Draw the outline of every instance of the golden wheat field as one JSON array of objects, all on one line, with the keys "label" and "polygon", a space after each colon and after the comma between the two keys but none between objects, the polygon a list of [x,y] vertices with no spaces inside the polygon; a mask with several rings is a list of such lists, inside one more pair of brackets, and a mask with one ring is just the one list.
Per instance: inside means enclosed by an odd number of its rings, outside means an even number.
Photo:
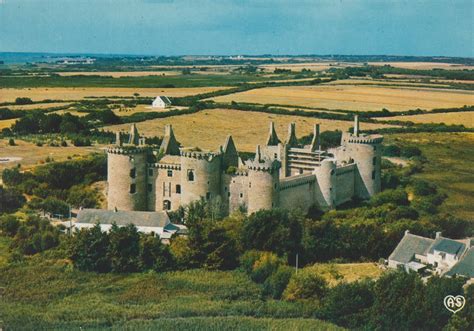
[{"label": "golden wheat field", "polygon": [[[257,144],[264,144],[268,133],[269,122],[273,121],[280,139],[286,139],[288,126],[291,122],[296,122],[296,131],[298,138],[312,132],[314,124],[321,123],[321,131],[332,130],[346,130],[354,124],[350,121],[341,121],[309,118],[297,116],[268,114],[264,113],[222,109],[215,109],[192,114],[152,120],[136,123],[140,134],[147,136],[162,136],[165,124],[172,124],[177,138],[183,146],[196,146],[211,150],[217,150],[219,146],[224,144],[227,135],[231,134],[239,150],[244,151],[254,151]],[[114,131],[129,130],[130,124],[104,127],[104,129]],[[386,125],[367,123],[362,123],[361,129],[371,129],[379,127],[389,127]]]},{"label": "golden wheat field", "polygon": [[440,113],[426,114],[413,115],[405,116],[399,116],[384,118],[386,120],[391,120],[410,121],[416,123],[443,123],[449,125],[457,124],[461,124],[469,128],[474,128],[474,112],[465,111],[467,112]]},{"label": "golden wheat field", "polygon": [[204,93],[225,89],[229,87],[209,87],[187,88],[99,88],[79,87],[77,88],[28,88],[20,89],[10,88],[0,89],[0,102],[12,102],[19,97],[28,97],[35,101],[48,99],[59,100],[77,100],[92,96],[95,97],[108,97],[113,96],[128,97],[132,97],[134,93],[138,93],[144,97],[154,97],[158,95],[164,95],[174,97],[179,97]]},{"label": "golden wheat field", "polygon": [[10,128],[13,123],[16,123],[14,122],[18,119],[7,119],[5,120],[0,120],[0,131],[5,128]]},{"label": "golden wheat field", "polygon": [[470,91],[421,88],[386,87],[374,86],[342,85],[321,85],[317,86],[295,86],[273,87],[251,90],[244,92],[213,98],[216,102],[229,102],[233,101],[266,104],[276,104],[302,106],[319,108],[367,111],[379,111],[384,108],[394,111],[402,111],[419,108],[425,109],[459,107],[474,104],[474,92]]},{"label": "golden wheat field", "polygon": [[62,102],[59,102],[55,103],[41,103],[25,105],[13,105],[7,106],[8,108],[18,110],[24,110],[39,109],[43,109],[61,106],[68,104],[69,103]]},{"label": "golden wheat field", "polygon": [[67,159],[67,157],[77,155],[86,155],[95,152],[101,152],[104,146],[98,145],[87,147],[76,147],[70,144],[66,147],[55,147],[47,146],[46,144],[40,147],[31,142],[28,142],[20,140],[15,140],[16,146],[8,146],[8,139],[0,140],[0,159],[11,158],[15,158],[15,161],[11,162],[0,162],[0,172],[5,168],[11,167],[17,164],[21,164],[23,167],[28,168],[39,164],[43,164],[46,158],[49,157],[57,161],[63,161]]},{"label": "golden wheat field", "polygon": [[422,83],[415,81],[412,79],[403,79],[391,80],[383,79],[383,80],[367,78],[353,78],[349,79],[339,80],[328,82],[327,85],[383,85],[381,86],[390,85],[398,85],[416,88],[421,86],[422,87],[433,87],[437,88],[442,87],[448,87],[451,85],[445,84]]},{"label": "golden wheat field", "polygon": [[451,63],[421,62],[369,62],[368,65],[380,66],[389,65],[393,67],[410,69],[429,70],[436,68],[448,70],[462,70],[467,69],[471,70],[474,69],[473,66],[458,64]]}]

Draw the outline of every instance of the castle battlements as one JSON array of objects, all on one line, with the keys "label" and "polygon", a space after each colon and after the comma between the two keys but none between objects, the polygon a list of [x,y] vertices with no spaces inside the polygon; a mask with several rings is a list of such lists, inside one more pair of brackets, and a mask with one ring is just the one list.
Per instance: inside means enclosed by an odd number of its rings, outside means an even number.
[{"label": "castle battlements", "polygon": [[125,146],[121,147],[110,147],[106,149],[107,153],[114,154],[131,155],[133,154],[146,153],[148,152],[148,148],[144,147],[130,146]]},{"label": "castle battlements", "polygon": [[220,156],[222,154],[219,152],[206,152],[202,151],[186,150],[181,150],[180,153],[181,156],[184,157],[210,161],[216,157]]},{"label": "castle battlements", "polygon": [[[384,141],[381,135],[368,135],[360,132],[357,116],[354,123],[354,133],[343,133],[340,146],[329,150],[322,150],[320,142],[320,126],[315,124],[312,142],[308,145],[300,145],[296,135],[296,127],[293,122],[289,126],[287,138],[284,142],[280,140],[272,122],[265,144],[257,146],[254,158],[246,161],[241,159],[231,136],[227,137],[225,143],[216,151],[203,151],[194,147],[181,147],[175,136],[171,125],[166,125],[162,143],[158,149],[146,146],[135,125],[132,125],[128,143],[123,145],[122,136],[118,132],[115,146],[107,148],[108,160],[108,209],[153,211],[174,210],[202,198],[209,200],[218,198],[229,213],[244,206],[249,213],[264,209],[279,207],[289,209],[298,208],[306,210],[312,206],[316,206],[323,210],[335,207],[354,198],[366,199],[380,191],[381,149],[377,147]],[[160,157],[156,162],[149,162],[151,155]]]}]

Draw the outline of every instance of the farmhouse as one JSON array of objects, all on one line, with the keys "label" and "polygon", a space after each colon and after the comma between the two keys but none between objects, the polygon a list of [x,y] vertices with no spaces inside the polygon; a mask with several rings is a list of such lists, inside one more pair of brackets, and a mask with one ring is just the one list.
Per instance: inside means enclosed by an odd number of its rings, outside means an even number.
[{"label": "farmhouse", "polygon": [[165,211],[157,212],[131,211],[127,211],[92,209],[83,209],[78,212],[77,221],[74,223],[74,227],[79,230],[85,228],[91,228],[98,224],[100,225],[102,231],[106,232],[109,231],[113,224],[115,224],[120,227],[132,224],[136,226],[138,231],[144,233],[157,235],[162,239],[168,239],[175,233],[185,231],[185,227],[171,223],[168,215]]},{"label": "farmhouse", "polygon": [[168,107],[171,106],[171,102],[169,98],[165,96],[157,96],[153,102],[152,103],[152,108],[159,108],[163,109]]},{"label": "farmhouse", "polygon": [[414,271],[419,272],[429,270],[434,274],[450,276],[458,275],[470,278],[474,278],[474,238],[470,238],[462,240],[455,240],[442,237],[440,232],[437,232],[435,239],[427,238],[412,234],[407,230],[404,236],[399,243],[388,259],[388,268],[401,268],[407,271]]}]

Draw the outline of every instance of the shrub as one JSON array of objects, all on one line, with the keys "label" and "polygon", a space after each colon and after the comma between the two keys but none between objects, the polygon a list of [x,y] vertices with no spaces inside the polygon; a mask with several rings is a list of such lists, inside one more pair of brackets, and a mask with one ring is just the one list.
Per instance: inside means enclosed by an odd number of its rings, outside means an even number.
[{"label": "shrub", "polygon": [[401,149],[400,154],[401,157],[410,158],[417,156],[421,156],[422,154],[421,150],[418,148],[414,146],[408,146]]},{"label": "shrub", "polygon": [[20,105],[24,105],[33,104],[33,103],[32,99],[25,97],[18,97],[17,99],[16,97],[15,104]]},{"label": "shrub", "polygon": [[386,190],[375,195],[371,198],[370,203],[373,206],[380,206],[387,203],[392,203],[399,206],[400,205],[408,205],[408,197],[406,192],[402,189],[392,189],[390,190]]},{"label": "shrub", "polygon": [[263,294],[267,295],[275,299],[280,299],[284,291],[287,286],[290,279],[294,272],[293,268],[285,265],[280,265],[277,270],[268,277],[264,283]]},{"label": "shrub", "polygon": [[13,138],[9,138],[8,145],[11,146],[16,146],[16,144]]},{"label": "shrub", "polygon": [[18,190],[14,188],[5,188],[0,185],[0,213],[9,213],[14,212],[23,206],[26,201],[25,197]]},{"label": "shrub", "polygon": [[323,298],[326,294],[328,289],[326,280],[320,276],[314,273],[314,271],[310,268],[306,268],[301,270],[293,275],[290,280],[286,289],[283,294],[283,298],[288,301],[311,300],[315,302],[316,304],[320,303]]},{"label": "shrub", "polygon": [[0,229],[2,233],[11,237],[15,236],[20,226],[20,222],[15,216],[11,215],[4,215],[4,216],[0,218]]},{"label": "shrub", "polygon": [[370,312],[370,309],[373,304],[373,282],[369,281],[361,281],[363,282],[345,283],[341,283],[329,290],[327,296],[324,298],[321,310],[321,317],[339,325],[343,326],[350,329],[354,329],[359,328],[367,324]]}]

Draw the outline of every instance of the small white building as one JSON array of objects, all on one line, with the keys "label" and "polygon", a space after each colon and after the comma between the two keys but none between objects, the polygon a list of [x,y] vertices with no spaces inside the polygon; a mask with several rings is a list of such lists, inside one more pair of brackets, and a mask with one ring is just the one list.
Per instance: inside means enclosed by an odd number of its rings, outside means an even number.
[{"label": "small white building", "polygon": [[136,226],[138,231],[144,233],[148,234],[152,233],[158,236],[165,241],[169,241],[172,235],[178,232],[183,234],[188,229],[184,226],[171,223],[168,215],[165,211],[155,212],[133,211],[120,211],[96,209],[83,209],[78,212],[77,219],[73,226],[75,228],[79,230],[91,228],[98,224],[100,225],[102,231],[107,232],[111,229],[112,225],[115,224],[120,227],[132,224]]},{"label": "small white building", "polygon": [[169,98],[165,96],[157,96],[153,102],[152,103],[152,108],[158,108],[163,109],[168,107],[171,106],[171,102]]},{"label": "small white building", "polygon": [[427,238],[411,234],[407,229],[404,236],[388,259],[388,268],[401,268],[407,271],[414,271],[419,272],[429,268],[433,274],[450,276],[454,275],[458,275],[470,278],[474,277],[474,248],[472,244],[474,238],[468,238],[461,240],[455,240],[443,237],[437,231],[435,239]]}]

